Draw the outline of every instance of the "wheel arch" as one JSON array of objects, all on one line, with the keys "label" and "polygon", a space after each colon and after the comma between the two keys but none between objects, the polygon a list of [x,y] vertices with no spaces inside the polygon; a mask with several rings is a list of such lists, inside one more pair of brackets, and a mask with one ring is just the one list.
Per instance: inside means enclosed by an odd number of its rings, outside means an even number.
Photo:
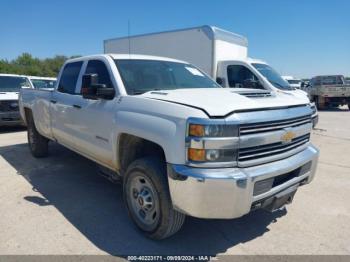
[{"label": "wheel arch", "polygon": [[117,167],[121,175],[123,175],[130,164],[137,159],[148,156],[152,156],[159,157],[162,161],[166,162],[166,156],[164,148],[158,143],[154,141],[130,134],[126,133],[122,133],[118,135],[117,148]]}]

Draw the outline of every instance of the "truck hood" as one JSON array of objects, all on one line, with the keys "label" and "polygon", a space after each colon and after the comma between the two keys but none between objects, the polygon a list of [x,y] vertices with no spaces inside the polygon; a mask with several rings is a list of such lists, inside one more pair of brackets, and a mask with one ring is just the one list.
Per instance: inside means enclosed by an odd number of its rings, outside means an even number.
[{"label": "truck hood", "polygon": [[198,108],[205,111],[210,117],[221,117],[236,111],[240,111],[269,108],[274,108],[292,106],[301,105],[310,103],[306,96],[296,96],[292,94],[277,91],[275,92],[271,92],[264,90],[233,88],[204,88],[200,89],[182,89],[172,90],[152,91],[145,93],[139,96],[147,98],[176,103],[192,107]]},{"label": "truck hood", "polygon": [[18,100],[18,94],[20,93],[16,92],[1,92],[0,90],[0,101],[7,100]]}]

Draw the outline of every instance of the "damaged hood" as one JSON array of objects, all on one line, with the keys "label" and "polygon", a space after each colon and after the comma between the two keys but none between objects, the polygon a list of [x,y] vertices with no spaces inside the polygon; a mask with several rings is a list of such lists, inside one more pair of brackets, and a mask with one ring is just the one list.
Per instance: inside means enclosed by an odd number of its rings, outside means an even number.
[{"label": "damaged hood", "polygon": [[205,111],[210,117],[221,117],[237,111],[257,109],[287,107],[309,104],[310,102],[306,96],[296,96],[290,93],[279,91],[272,91],[252,89],[234,88],[200,88],[196,89],[182,89],[172,90],[150,91],[140,95],[142,97],[170,102],[192,107],[198,108]]}]

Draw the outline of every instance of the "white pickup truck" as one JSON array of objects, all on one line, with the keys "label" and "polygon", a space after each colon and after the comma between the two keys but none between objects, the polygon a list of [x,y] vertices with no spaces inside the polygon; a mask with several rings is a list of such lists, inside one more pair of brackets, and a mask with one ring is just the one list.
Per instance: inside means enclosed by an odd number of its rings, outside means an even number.
[{"label": "white pickup truck", "polygon": [[13,126],[22,125],[23,122],[20,116],[19,110],[18,97],[19,92],[22,87],[30,87],[30,83],[28,77],[22,75],[8,74],[0,74],[0,126]]},{"label": "white pickup truck", "polygon": [[312,110],[306,97],[296,97],[289,94],[273,91],[239,88],[223,88],[199,69],[185,62],[167,58],[149,56],[105,54],[78,58],[67,61],[61,69],[54,91],[45,90],[23,89],[20,94],[20,112],[28,127],[29,148],[35,157],[45,157],[48,153],[48,141],[55,141],[102,165],[109,177],[123,180],[124,199],[131,218],[141,231],[153,239],[165,238],[180,230],[186,215],[202,218],[230,219],[239,217],[259,208],[276,210],[291,202],[299,186],[309,183],[314,178],[319,151],[310,143]]},{"label": "white pickup truck", "polygon": [[56,80],[58,79],[51,77],[46,77],[32,76],[28,76],[29,82],[30,80],[31,88],[40,89],[53,89],[56,83]]},{"label": "white pickup truck", "polygon": [[309,94],[312,101],[314,101],[319,109],[324,109],[329,106],[335,106],[337,107],[341,105],[348,105],[350,111],[350,85],[345,81],[345,77],[342,75],[324,75],[322,76],[317,76],[312,78],[308,86],[305,87],[305,89]]}]

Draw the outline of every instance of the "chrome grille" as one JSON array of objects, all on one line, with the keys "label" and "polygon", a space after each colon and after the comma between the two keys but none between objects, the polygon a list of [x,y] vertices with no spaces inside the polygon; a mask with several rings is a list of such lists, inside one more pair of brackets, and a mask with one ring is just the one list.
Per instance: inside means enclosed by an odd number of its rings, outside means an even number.
[{"label": "chrome grille", "polygon": [[307,116],[298,117],[285,120],[272,121],[259,123],[247,124],[242,124],[240,127],[240,135],[245,135],[258,133],[272,131],[279,130],[290,127],[294,127],[306,124],[312,122],[311,115],[307,115]]},{"label": "chrome grille", "polygon": [[[18,103],[18,101],[16,100],[3,100],[5,101],[0,101],[0,112],[14,112],[19,110]],[[11,105],[14,103],[18,104],[15,106]]]},{"label": "chrome grille", "polygon": [[239,154],[238,158],[239,162],[249,161],[257,159],[271,156],[284,153],[297,148],[305,144],[309,141],[310,137],[310,134],[306,134],[293,139],[291,142],[286,144],[282,142],[279,142],[268,144],[245,148],[240,148],[239,150]]}]

